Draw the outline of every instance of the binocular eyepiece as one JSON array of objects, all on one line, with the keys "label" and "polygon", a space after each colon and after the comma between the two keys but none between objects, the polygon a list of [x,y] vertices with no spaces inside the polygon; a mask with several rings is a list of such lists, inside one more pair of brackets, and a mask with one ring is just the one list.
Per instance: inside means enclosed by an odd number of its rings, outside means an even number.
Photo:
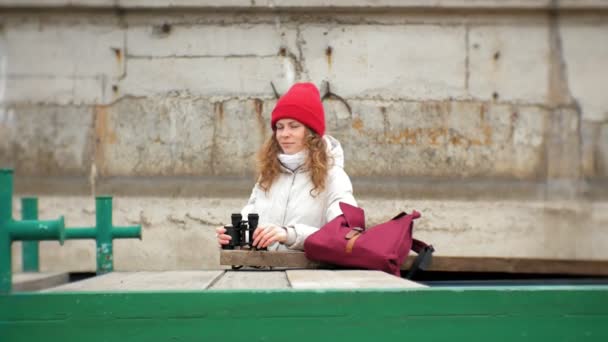
[{"label": "binocular eyepiece", "polygon": [[242,250],[245,246],[252,247],[254,233],[258,225],[259,215],[254,213],[252,213],[247,215],[247,220],[242,220],[242,214],[231,214],[231,224],[224,226],[227,235],[231,236],[230,244],[222,245],[222,249],[227,249],[231,250],[238,247]]}]

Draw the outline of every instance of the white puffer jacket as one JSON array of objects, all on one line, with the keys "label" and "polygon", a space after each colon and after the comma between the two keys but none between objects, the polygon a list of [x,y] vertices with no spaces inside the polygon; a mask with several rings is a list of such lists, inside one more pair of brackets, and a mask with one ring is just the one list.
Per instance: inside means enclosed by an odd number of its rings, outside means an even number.
[{"label": "white puffer jacket", "polygon": [[260,188],[259,184],[255,185],[247,204],[240,213],[245,217],[250,213],[257,213],[259,217],[259,226],[270,224],[286,227],[288,235],[285,245],[277,243],[268,246],[269,250],[303,249],[305,239],[325,224],[342,213],[339,207],[339,202],[345,202],[356,206],[350,179],[343,169],[344,161],[343,150],[338,140],[326,134],[325,139],[333,163],[328,173],[325,191],[313,197],[310,193],[313,187],[309,171],[300,169],[293,172],[283,166],[281,173],[267,192]]}]

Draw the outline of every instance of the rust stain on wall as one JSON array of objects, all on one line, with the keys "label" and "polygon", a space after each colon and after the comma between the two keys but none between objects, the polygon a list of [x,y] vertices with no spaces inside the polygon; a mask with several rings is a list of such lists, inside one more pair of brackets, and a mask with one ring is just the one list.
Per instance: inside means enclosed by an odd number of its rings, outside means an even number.
[{"label": "rust stain on wall", "polygon": [[256,116],[256,119],[260,133],[260,134],[264,139],[266,136],[266,123],[263,117],[263,101],[260,99],[254,99],[253,102],[255,112]]},{"label": "rust stain on wall", "polygon": [[95,109],[95,164],[99,175],[103,175],[106,173],[105,166],[105,158],[106,146],[109,144],[115,144],[117,141],[117,135],[109,128],[108,106],[100,105],[96,105],[94,111]]},{"label": "rust stain on wall", "polygon": [[431,128],[406,128],[394,133],[383,134],[385,143],[393,144],[441,146],[443,142],[456,146],[487,146],[491,144],[492,129],[485,125],[482,129],[483,141],[477,138],[469,137],[449,129],[443,127]]},{"label": "rust stain on wall", "polygon": [[120,48],[112,48],[113,51],[116,59],[119,64],[122,63],[122,52]]},{"label": "rust stain on wall", "polygon": [[486,116],[487,108],[485,104],[482,104],[480,108],[480,115],[481,129],[484,137],[484,141],[480,144],[486,146],[487,146],[491,145],[492,141],[492,133],[493,131],[491,126],[487,124]]},{"label": "rust stain on wall", "polygon": [[394,134],[389,133],[385,137],[388,142],[392,144],[402,144],[404,143],[410,145],[416,145],[424,133],[422,128],[406,128]]},{"label": "rust stain on wall", "polygon": [[492,144],[492,135],[493,131],[491,127],[489,125],[485,124],[484,125],[482,128],[484,136],[484,140],[483,145],[488,146]]},{"label": "rust stain on wall", "polygon": [[[401,145],[413,145],[437,147],[447,144],[454,146],[488,146],[492,145],[493,129],[488,123],[486,118],[487,108],[481,105],[479,112],[479,120],[474,131],[469,133],[460,131],[457,129],[448,127],[446,122],[435,127],[408,127],[396,130],[385,130],[384,132],[366,131],[363,127],[363,121],[359,118],[353,119],[351,126],[356,131],[382,144]],[[423,103],[424,111],[435,113],[449,113],[449,104],[443,103]],[[380,110],[382,113],[382,106]]]},{"label": "rust stain on wall", "polygon": [[449,141],[451,145],[458,146],[462,144],[463,144],[463,140],[461,136],[457,135],[455,135],[451,137]]},{"label": "rust stain on wall", "polygon": [[224,113],[223,102],[216,102],[214,106],[215,113],[216,113],[218,118],[220,122],[222,122],[224,118]]},{"label": "rust stain on wall", "polygon": [[441,145],[440,144],[439,138],[445,138],[447,135],[447,131],[449,131],[445,128],[429,128],[427,133],[429,140],[430,145],[435,146]]},{"label": "rust stain on wall", "polygon": [[356,131],[362,132],[363,128],[363,123],[361,119],[359,118],[355,118],[353,121],[352,125],[353,129],[358,130]]},{"label": "rust stain on wall", "polygon": [[331,69],[332,65],[332,61],[333,49],[331,46],[328,46],[325,52],[329,69]]}]

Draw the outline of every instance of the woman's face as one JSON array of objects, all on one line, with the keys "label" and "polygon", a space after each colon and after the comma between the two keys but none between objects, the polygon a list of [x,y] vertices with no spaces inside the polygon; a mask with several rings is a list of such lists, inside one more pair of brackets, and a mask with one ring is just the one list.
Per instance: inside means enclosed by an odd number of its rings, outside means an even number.
[{"label": "woman's face", "polygon": [[276,122],[276,138],[284,154],[294,154],[302,151],[305,147],[305,140],[307,133],[307,127],[303,124],[296,120],[285,118],[286,119],[281,119]]}]

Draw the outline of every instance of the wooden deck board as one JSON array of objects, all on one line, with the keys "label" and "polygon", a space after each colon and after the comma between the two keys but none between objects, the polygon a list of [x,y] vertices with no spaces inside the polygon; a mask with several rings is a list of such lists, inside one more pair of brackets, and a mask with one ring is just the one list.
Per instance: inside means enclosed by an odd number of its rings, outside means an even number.
[{"label": "wooden deck board", "polygon": [[215,290],[238,289],[344,289],[371,288],[404,288],[425,287],[419,284],[378,271],[356,270],[252,270],[225,271],[174,271],[152,272],[115,272],[44,290],[43,292],[74,292],[85,291],[89,292],[102,291],[106,292],[121,291],[156,291],[179,290],[202,290],[211,289]]},{"label": "wooden deck board", "polygon": [[61,285],[69,282],[69,274],[64,272],[26,272],[24,273],[19,273],[13,274],[12,283],[12,287],[13,291],[36,291]]},{"label": "wooden deck board", "polygon": [[[545,274],[584,275],[589,275],[604,276],[608,275],[608,261],[598,260],[568,260],[546,259],[518,258],[469,257],[459,257],[437,256],[433,258],[432,264],[429,270],[434,271],[469,272],[493,272],[512,273]],[[408,269],[411,264],[411,259],[403,266]]]},{"label": "wooden deck board", "polygon": [[292,288],[297,289],[343,289],[366,288],[420,288],[426,286],[379,271],[357,270],[288,270],[286,273]]},{"label": "wooden deck board", "polygon": [[153,272],[114,272],[107,274],[64,285],[43,291],[46,292],[85,291],[122,291],[126,290],[131,291],[152,291],[175,290],[202,290],[207,288],[219,277],[225,272],[218,270],[216,271],[175,271]]},{"label": "wooden deck board", "polygon": [[214,290],[221,289],[286,289],[290,287],[286,275],[284,271],[252,270],[241,270],[237,271],[226,271],[224,275],[209,288]]},{"label": "wooden deck board", "polygon": [[[474,257],[433,256],[429,271],[468,272],[530,273],[545,274],[582,275],[593,275],[604,276],[608,275],[608,261],[598,260],[568,260],[546,259],[518,258]],[[220,265],[227,265],[265,266],[313,269],[328,268],[328,266],[307,260],[303,252],[278,252],[234,250],[220,250]],[[416,256],[414,253],[408,257],[401,269],[409,269]]]},{"label": "wooden deck board", "polygon": [[309,260],[305,257],[304,253],[299,251],[281,252],[255,251],[241,250],[220,250],[220,265],[232,265],[255,266],[287,267],[298,268],[320,268],[320,264]]}]

